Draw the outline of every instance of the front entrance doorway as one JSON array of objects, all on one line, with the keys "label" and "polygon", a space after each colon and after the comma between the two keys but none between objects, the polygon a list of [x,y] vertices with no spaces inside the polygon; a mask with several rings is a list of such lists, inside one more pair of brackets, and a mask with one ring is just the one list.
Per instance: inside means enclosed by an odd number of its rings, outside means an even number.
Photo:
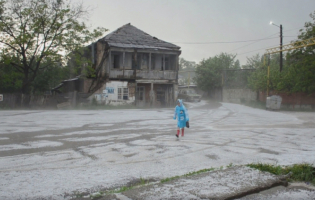
[{"label": "front entrance doorway", "polygon": [[165,99],[165,89],[161,87],[160,87],[158,88],[157,89],[156,94],[157,94],[156,98],[157,102],[161,105],[159,106],[164,106],[166,105],[165,102],[166,104]]},{"label": "front entrance doorway", "polygon": [[137,86],[136,96],[137,106],[142,107],[146,106],[145,105],[145,87],[143,86],[139,86],[138,88]]}]

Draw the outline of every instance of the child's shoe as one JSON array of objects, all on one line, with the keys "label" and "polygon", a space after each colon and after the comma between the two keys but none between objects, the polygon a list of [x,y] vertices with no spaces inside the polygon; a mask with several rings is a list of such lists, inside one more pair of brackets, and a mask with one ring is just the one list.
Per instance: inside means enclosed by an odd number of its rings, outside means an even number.
[{"label": "child's shoe", "polygon": [[180,132],[180,130],[177,130],[176,138],[177,137],[178,139]]}]

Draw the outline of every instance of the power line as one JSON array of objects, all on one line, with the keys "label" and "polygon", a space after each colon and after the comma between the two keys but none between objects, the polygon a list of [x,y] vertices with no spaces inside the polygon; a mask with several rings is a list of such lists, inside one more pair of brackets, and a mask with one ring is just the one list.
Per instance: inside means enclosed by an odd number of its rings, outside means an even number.
[{"label": "power line", "polygon": [[[228,52],[231,52],[245,47],[251,45],[260,41],[269,40],[274,39],[279,37],[270,37],[277,34],[279,34],[280,33],[275,33],[273,34],[261,39],[251,40],[240,41],[222,42],[172,42],[170,43],[185,44],[219,44],[225,44],[234,43],[238,43],[253,42],[244,46],[242,46],[236,49],[234,49]],[[236,55],[241,55],[257,51],[261,50],[265,50],[265,49],[274,47],[275,46],[271,46],[267,47],[250,51],[239,54]],[[284,32],[288,32],[290,31],[305,28],[303,27],[298,27],[300,28],[295,28],[287,30],[282,31]],[[285,37],[298,37],[296,36],[282,36]]]},{"label": "power line", "polygon": [[246,52],[239,54],[236,55],[241,55],[253,52],[261,50],[265,50],[265,49],[274,47],[275,46],[271,46],[267,47],[259,49]]},{"label": "power line", "polygon": [[273,39],[278,37],[274,37],[272,38],[267,38],[263,39],[251,40],[240,41],[224,42],[172,42],[170,43],[185,44],[215,44],[230,43],[242,43],[246,42],[259,41]]},{"label": "power line", "polygon": [[295,28],[287,30],[282,31],[285,32],[286,32],[299,29],[303,28],[305,27],[298,27],[300,28]]},{"label": "power line", "polygon": [[[238,43],[253,42],[253,41],[256,42],[266,40],[277,38],[278,37],[272,37],[272,38],[270,37],[279,33],[274,33],[276,34],[273,34],[269,36],[265,37],[261,39],[250,40],[238,41],[232,41],[228,42],[230,41],[225,42],[227,41],[213,42],[172,42],[170,43],[185,44],[215,44],[234,43]],[[286,32],[299,29],[302,27],[298,27],[300,28],[296,28],[288,30],[284,30],[283,32]]]},{"label": "power line", "polygon": [[271,46],[263,48],[250,51],[239,54],[236,55],[241,55],[253,52],[261,50],[267,50],[265,49],[276,47],[274,46]]},{"label": "power line", "polygon": [[[238,48],[230,51],[228,53],[242,48],[250,45],[256,43],[256,42],[252,43],[249,44]],[[286,38],[291,37],[298,37],[296,36],[285,36]],[[239,55],[246,54],[244,53],[240,54],[237,55]],[[267,48],[269,48],[268,46]],[[255,49],[254,51],[256,51]],[[278,37],[277,36],[277,38],[278,38]]]},{"label": "power line", "polygon": [[[230,51],[229,52],[237,50],[250,45],[258,42],[253,42],[253,43],[246,45]],[[304,27],[298,27],[300,28],[295,28],[283,31],[284,32],[288,32],[294,30],[300,29]],[[255,50],[239,54],[237,55],[242,55],[248,53],[249,53],[253,52],[258,51],[263,49],[257,49],[259,50]],[[278,34],[279,33],[275,33],[275,34],[273,34],[269,36],[265,37],[267,38],[276,34]],[[283,36],[286,37],[298,37],[296,36]],[[266,47],[269,48],[271,47]]]},{"label": "power line", "polygon": [[[228,53],[242,48],[250,45],[258,42],[258,41],[251,43],[244,46],[240,47],[236,49],[234,49],[228,52]],[[275,33],[273,34],[268,36],[263,39],[265,39],[277,34],[279,33]],[[275,38],[276,38],[276,37],[275,36]]]}]

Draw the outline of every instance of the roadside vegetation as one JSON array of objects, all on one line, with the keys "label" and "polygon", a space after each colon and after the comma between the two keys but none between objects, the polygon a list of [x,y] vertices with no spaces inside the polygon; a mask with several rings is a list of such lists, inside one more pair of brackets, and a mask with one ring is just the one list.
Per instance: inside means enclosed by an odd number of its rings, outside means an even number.
[{"label": "roadside vegetation", "polygon": [[[70,77],[70,74],[77,74],[79,69],[68,66],[68,60],[75,58],[83,58],[83,47],[102,36],[108,29],[99,27],[92,30],[83,22],[88,21],[88,9],[83,6],[83,3],[74,4],[69,0],[58,0],[50,1],[44,0],[40,1],[34,0],[0,0],[0,44],[1,48],[0,55],[0,93],[17,93],[25,95],[43,94],[59,84],[60,81]],[[89,75],[94,71],[92,66],[89,62],[86,67],[86,71],[79,73]],[[87,62],[77,59],[76,62],[78,64]],[[25,106],[29,105],[29,100],[27,101],[22,101]]]},{"label": "roadside vegetation", "polygon": [[[0,44],[2,48],[0,52],[0,93],[16,93],[21,95],[20,102],[27,107],[31,99],[22,100],[22,96],[42,95],[54,88],[63,80],[79,76],[92,78],[96,78],[97,74],[90,59],[89,51],[84,47],[99,38],[108,30],[101,27],[90,30],[83,21],[87,21],[88,11],[82,4],[73,4],[68,0],[45,1],[27,0],[0,0]],[[268,58],[258,54],[248,58],[246,65],[241,65],[236,54],[223,53],[203,59],[198,63],[179,58],[179,72],[182,77],[179,81],[180,84],[196,84],[199,89],[207,92],[225,87],[242,87],[257,91],[266,91],[268,87],[270,91],[293,93],[300,92],[310,94],[315,93],[315,59],[314,55],[315,45],[310,45],[306,47],[294,49],[286,52],[283,58],[283,71],[279,71],[280,54],[273,54]],[[301,41],[315,37],[315,11],[310,14],[311,21],[305,23],[296,39],[292,41],[292,45],[297,45],[296,41]],[[269,87],[267,84],[267,62],[270,68]],[[85,68],[81,68],[84,63]]]},{"label": "roadside vegetation", "polygon": [[[315,186],[315,167],[312,165],[307,163],[290,165],[291,166],[284,166],[268,164],[258,163],[252,163],[250,164],[244,165],[258,170],[280,176],[287,176],[287,182],[304,182],[311,185]],[[155,180],[150,180],[142,178],[131,183],[116,189],[100,191],[89,195],[87,194],[75,194],[74,196],[78,198],[87,197],[91,199],[97,199],[107,195],[124,192],[138,187],[145,186],[150,184],[159,183],[165,183],[185,177],[188,177],[208,172],[217,170],[221,170],[236,166],[231,163],[225,167],[222,166],[218,168],[209,168],[191,172],[183,175],[175,176],[162,179],[158,182]]]},{"label": "roadside vegetation", "polygon": [[295,164],[291,166],[284,166],[274,165],[268,164],[259,163],[255,164],[248,164],[247,166],[252,168],[259,169],[258,170],[271,173],[275,175],[288,175],[288,181],[291,182],[306,182],[307,184],[311,184],[315,186],[315,167],[311,165],[306,163],[302,164]]},{"label": "roadside vegetation", "polygon": [[[203,173],[216,170],[216,168],[207,168],[209,169],[204,169],[197,171],[188,173],[180,176],[176,176],[163,179],[159,182],[163,183],[167,182],[177,179],[184,177],[187,177],[195,175],[202,173]],[[222,169],[223,169],[223,167],[219,168]]]},{"label": "roadside vegetation", "polygon": [[[205,91],[219,89],[223,87],[234,88],[238,88],[240,87],[252,89],[254,91],[267,91],[267,87],[271,91],[291,93],[300,93],[313,94],[315,91],[315,60],[314,53],[315,45],[310,45],[306,47],[293,49],[284,53],[283,59],[283,68],[281,72],[279,67],[280,63],[280,54],[271,54],[270,56],[258,55],[247,58],[247,63],[241,66],[236,58],[236,55],[224,53],[205,59],[195,66],[195,75],[194,80],[199,88]],[[314,23],[315,19],[315,11],[310,14],[311,22],[306,22],[303,29],[300,30],[296,39],[291,42],[292,46],[296,46],[300,45],[299,41],[315,38],[315,27]],[[269,85],[267,84],[268,76],[268,64],[270,68]]]}]

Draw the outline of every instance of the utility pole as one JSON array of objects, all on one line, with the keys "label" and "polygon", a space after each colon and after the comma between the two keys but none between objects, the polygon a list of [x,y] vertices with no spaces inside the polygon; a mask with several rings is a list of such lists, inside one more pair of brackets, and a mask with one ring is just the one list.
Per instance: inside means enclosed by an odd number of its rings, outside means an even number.
[{"label": "utility pole", "polygon": [[[289,44],[283,45],[282,44],[282,39],[280,40],[281,44],[281,46],[279,47],[277,47],[266,49],[266,53],[264,55],[264,65],[266,64],[265,59],[266,61],[266,57],[268,54],[268,63],[267,82],[267,96],[269,96],[269,86],[270,68],[270,54],[281,53],[280,55],[282,56],[282,51],[287,51],[302,48],[310,46],[315,45],[315,36],[314,38],[310,38],[305,40],[297,41],[294,42]],[[282,32],[282,25],[281,27],[281,34]],[[282,37],[282,34],[281,35]]]},{"label": "utility pole", "polygon": [[283,57],[282,53],[283,53],[282,49],[283,41],[282,29],[282,25],[280,23],[280,73],[282,71],[283,65]]},{"label": "utility pole", "polygon": [[281,26],[279,26],[275,24],[274,24],[271,20],[270,25],[272,25],[276,26],[280,28],[280,73],[282,70],[283,66],[283,62],[282,47],[283,37],[282,24],[279,25]]}]

